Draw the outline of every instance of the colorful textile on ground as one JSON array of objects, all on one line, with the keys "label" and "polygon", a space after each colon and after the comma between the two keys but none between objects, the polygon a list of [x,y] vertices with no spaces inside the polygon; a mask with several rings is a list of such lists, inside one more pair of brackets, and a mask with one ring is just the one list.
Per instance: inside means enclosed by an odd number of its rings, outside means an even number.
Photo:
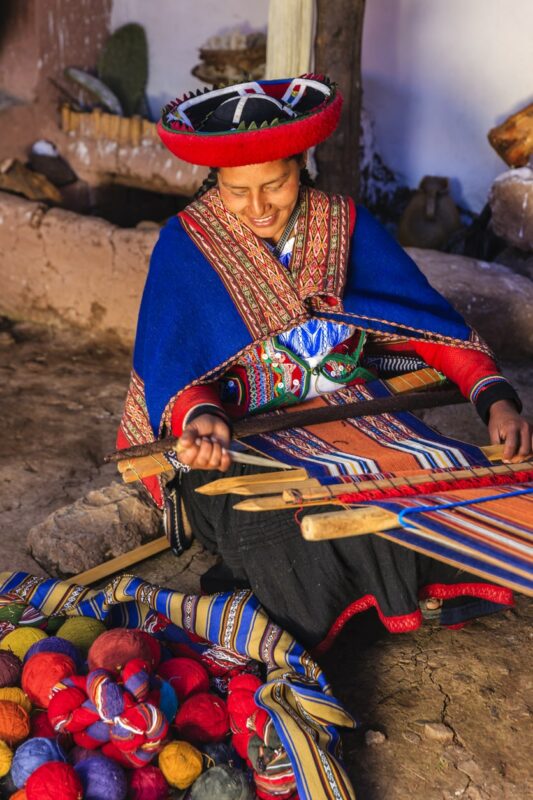
[{"label": "colorful textile on ground", "polygon": [[[407,471],[426,469],[441,469],[490,464],[480,448],[442,435],[430,428],[408,411],[395,414],[384,414],[316,425],[309,428],[291,428],[272,433],[248,437],[244,441],[255,450],[292,466],[305,468],[310,477],[315,477],[325,483],[355,479],[359,476],[378,473],[383,477]],[[381,380],[366,384],[346,387],[332,394],[310,401],[307,407],[311,408],[350,403],[388,396],[392,393]]]},{"label": "colorful textile on ground", "polygon": [[353,790],[338,760],[339,735],[336,726],[354,727],[354,721],[335,699],[320,669],[290,635],[271,622],[251,592],[198,597],[155,587],[137,578],[122,575],[102,590],[95,591],[63,581],[34,577],[22,572],[0,574],[0,595],[9,593],[47,615],[80,615],[104,619],[112,626],[141,627],[154,632],[158,629],[186,645],[215,649],[220,647],[263,663],[267,671],[267,681],[257,692],[256,701],[272,718],[282,743],[289,754],[295,771],[299,797],[306,800],[342,800],[354,797]]},{"label": "colorful textile on ground", "polygon": [[[166,147],[175,155],[191,163],[213,167],[226,166],[237,166],[281,159],[303,152],[328,137],[338,124],[343,98],[325,76],[308,74],[294,79],[252,81],[223,88],[189,94],[168,104],[162,111],[162,118],[158,125],[158,133]],[[246,107],[251,104],[255,110],[248,114]],[[243,120],[252,118],[254,122],[249,125]]]},{"label": "colorful textile on ground", "polygon": [[[293,284],[291,274],[275,259],[263,242],[248,230],[243,232],[235,216],[217,218],[207,203],[216,201],[216,193],[210,193],[165,226],[154,251],[140,312],[134,355],[134,382],[128,398],[127,415],[130,421],[122,430],[131,445],[155,439],[169,423],[174,398],[189,385],[208,382],[222,374],[246,352],[267,337],[283,332],[310,317],[335,320],[367,330],[433,341],[486,352],[486,348],[451,307],[428,283],[411,259],[367,211],[359,207],[352,242],[346,240],[348,201],[313,192],[307,196],[319,206],[312,215],[301,214],[292,262],[307,265]],[[315,310],[316,292],[325,291],[338,306],[329,306],[324,299]],[[266,309],[275,294],[279,318]],[[386,293],[377,292],[375,275],[380,275],[380,285],[386,287]],[[334,226],[339,236],[336,246],[329,239]],[[238,287],[237,274],[245,281],[243,290]],[[237,251],[246,261],[235,265]],[[195,219],[187,215],[192,207]],[[185,217],[192,223],[185,227]]]},{"label": "colorful textile on ground", "polygon": [[378,534],[391,540],[429,556],[464,569],[517,591],[533,595],[533,482],[502,487],[495,491],[494,487],[459,490],[413,498],[404,498],[391,501],[375,501],[371,504],[398,513],[401,527]]}]

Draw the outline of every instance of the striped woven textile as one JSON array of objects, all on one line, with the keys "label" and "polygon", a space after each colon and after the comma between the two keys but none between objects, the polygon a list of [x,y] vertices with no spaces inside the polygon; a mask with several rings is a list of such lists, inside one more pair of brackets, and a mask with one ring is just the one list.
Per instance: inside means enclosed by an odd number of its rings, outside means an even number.
[{"label": "striped woven textile", "polygon": [[307,652],[288,634],[270,620],[252,593],[248,591],[199,597],[157,587],[134,577],[124,575],[113,580],[103,590],[96,591],[64,581],[36,577],[22,572],[0,573],[0,598],[6,594],[18,597],[46,615],[85,615],[104,620],[112,627],[149,627],[155,612],[164,616],[185,632],[195,634],[214,644],[266,664],[267,682],[258,690],[257,702],[269,712],[294,768],[300,800],[347,800],[356,798],[353,789],[339,759],[339,726],[353,728],[356,722],[334,697],[323,673]]},{"label": "striped woven textile", "polygon": [[533,483],[495,487],[457,490],[439,494],[373,502],[371,504],[399,514],[399,528],[378,533],[404,546],[474,573],[488,580],[526,594],[533,595]]},{"label": "striped woven textile", "polygon": [[[244,441],[255,450],[290,465],[305,468],[309,476],[326,483],[336,479],[345,482],[363,475],[388,474],[421,469],[429,470],[489,465],[489,461],[480,448],[445,436],[435,431],[408,411],[392,414],[383,414],[298,428],[247,437]],[[391,392],[382,381],[373,381],[367,384],[346,387],[308,403],[309,408],[351,403],[389,396]],[[290,416],[290,407],[285,411]]]}]

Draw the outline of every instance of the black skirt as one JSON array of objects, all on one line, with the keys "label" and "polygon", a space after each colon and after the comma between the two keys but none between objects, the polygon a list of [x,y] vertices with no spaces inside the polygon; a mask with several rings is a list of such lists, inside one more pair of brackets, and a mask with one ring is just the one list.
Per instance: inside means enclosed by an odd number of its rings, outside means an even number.
[{"label": "black skirt", "polygon": [[[250,512],[236,510],[232,507],[240,499],[235,495],[206,496],[195,491],[197,487],[221,477],[251,474],[266,471],[260,468],[233,464],[227,473],[195,470],[182,476],[181,487],[185,508],[195,536],[208,550],[221,556],[222,562],[218,572],[226,578],[224,589],[250,587],[271,617],[305,646],[319,652],[327,649],[348,619],[356,613],[374,608],[389,632],[402,632],[416,629],[423,622],[418,600],[430,596],[444,598],[440,622],[445,625],[459,626],[472,617],[494,612],[512,603],[512,593],[507,589],[487,583],[481,579],[374,535],[357,536],[338,540],[310,542],[303,539],[293,510]],[[312,512],[331,511],[331,507],[315,506]],[[203,589],[211,592],[214,588],[207,578]]]}]

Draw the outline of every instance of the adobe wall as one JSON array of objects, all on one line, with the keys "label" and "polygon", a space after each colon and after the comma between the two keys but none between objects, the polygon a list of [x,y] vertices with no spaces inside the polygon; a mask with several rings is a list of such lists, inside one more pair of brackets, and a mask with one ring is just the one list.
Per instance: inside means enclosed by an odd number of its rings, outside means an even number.
[{"label": "adobe wall", "polygon": [[0,313],[13,318],[58,325],[70,325],[83,329],[99,338],[113,338],[128,346],[133,341],[140,298],[144,284],[150,255],[158,235],[158,230],[121,229],[102,219],[83,216],[60,209],[48,209],[44,205],[0,192]]}]

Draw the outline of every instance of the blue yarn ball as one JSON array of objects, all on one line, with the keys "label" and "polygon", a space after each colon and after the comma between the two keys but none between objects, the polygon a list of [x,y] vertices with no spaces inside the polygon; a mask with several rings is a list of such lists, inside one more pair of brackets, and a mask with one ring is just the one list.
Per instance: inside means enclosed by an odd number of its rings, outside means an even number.
[{"label": "blue yarn ball", "polygon": [[104,756],[97,755],[78,762],[74,768],[82,782],[84,793],[84,800],[125,800],[127,792],[127,781],[124,769],[116,762]]},{"label": "blue yarn ball", "polygon": [[11,769],[11,778],[18,789],[23,788],[27,780],[34,771],[44,763],[55,761],[66,762],[66,757],[63,751],[56,741],[52,739],[41,737],[37,737],[28,740],[19,746],[14,754]]},{"label": "blue yarn ball", "polygon": [[174,689],[170,683],[164,680],[160,679],[159,687],[159,702],[158,704],[160,709],[169,723],[173,722],[178,710],[178,701],[176,693]]},{"label": "blue yarn ball", "polygon": [[45,639],[39,640],[32,645],[27,652],[24,658],[24,664],[32,656],[38,653],[49,652],[61,653],[71,658],[75,664],[78,670],[82,668],[83,664],[83,660],[76,646],[66,639],[55,636],[50,636]]}]

